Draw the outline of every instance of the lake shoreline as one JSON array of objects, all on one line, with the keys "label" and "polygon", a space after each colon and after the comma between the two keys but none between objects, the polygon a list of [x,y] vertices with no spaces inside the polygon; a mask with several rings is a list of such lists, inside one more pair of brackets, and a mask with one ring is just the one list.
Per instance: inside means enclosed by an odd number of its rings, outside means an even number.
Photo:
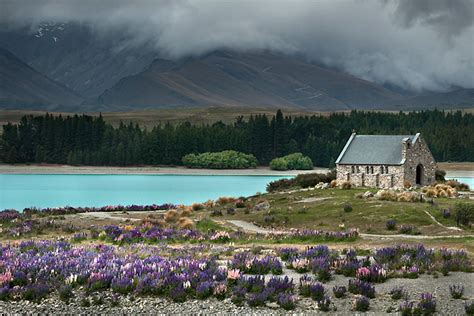
[{"label": "lake shoreline", "polygon": [[[296,170],[280,171],[272,170],[268,167],[258,167],[254,169],[194,169],[178,166],[174,167],[166,166],[134,166],[128,167],[106,166],[78,166],[51,164],[0,164],[0,174],[101,174],[108,175],[106,174],[155,175],[236,175],[249,176],[253,175],[258,176],[294,176],[305,173],[325,173],[329,171],[329,168],[316,167],[312,170]],[[452,178],[463,177],[474,177],[474,163],[439,163],[439,167],[447,172],[446,177]]]},{"label": "lake shoreline", "polygon": [[260,167],[253,169],[194,169],[183,167],[171,167],[167,166],[163,167],[146,166],[134,167],[120,167],[98,166],[76,166],[48,164],[32,164],[28,165],[20,164],[16,165],[4,164],[0,164],[0,174],[91,174],[102,174],[106,175],[110,174],[151,175],[231,175],[254,176],[295,176],[298,174],[315,172],[316,173],[325,173],[330,170],[326,168],[315,168],[312,170],[298,170],[278,171],[272,170],[268,167]]}]

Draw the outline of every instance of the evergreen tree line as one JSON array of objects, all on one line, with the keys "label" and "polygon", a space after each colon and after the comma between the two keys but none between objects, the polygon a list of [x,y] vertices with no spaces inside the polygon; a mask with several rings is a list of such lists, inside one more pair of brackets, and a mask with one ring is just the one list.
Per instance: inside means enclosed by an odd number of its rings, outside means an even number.
[{"label": "evergreen tree line", "polygon": [[326,116],[316,116],[284,117],[281,111],[270,117],[266,115],[256,115],[246,119],[239,117],[231,124],[217,123],[202,125],[194,125],[188,122],[176,125],[166,124],[159,124],[150,130],[140,128],[137,124],[121,124],[117,128],[105,122],[102,116],[55,116],[48,114],[41,116],[24,116],[18,124],[4,124],[0,142],[0,159],[7,163],[53,163],[77,165],[180,165],[185,154],[233,150],[253,154],[261,165],[267,165],[273,158],[281,157],[294,152],[300,152],[310,157],[316,166],[332,166],[354,128],[360,134],[413,134],[420,131],[427,142],[433,154],[438,161],[474,161],[474,115],[460,112],[447,112],[435,110],[408,113],[383,113],[354,111],[350,113],[336,113]]}]

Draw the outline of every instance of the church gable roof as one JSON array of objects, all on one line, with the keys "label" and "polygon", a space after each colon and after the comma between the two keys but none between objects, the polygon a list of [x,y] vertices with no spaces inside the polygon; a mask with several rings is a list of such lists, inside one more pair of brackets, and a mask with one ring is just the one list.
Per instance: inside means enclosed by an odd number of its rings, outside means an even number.
[{"label": "church gable roof", "polygon": [[403,143],[408,140],[412,143],[416,142],[420,134],[412,135],[357,135],[353,133],[336,161],[337,164],[369,164],[392,165],[399,165],[404,163],[402,153]]}]

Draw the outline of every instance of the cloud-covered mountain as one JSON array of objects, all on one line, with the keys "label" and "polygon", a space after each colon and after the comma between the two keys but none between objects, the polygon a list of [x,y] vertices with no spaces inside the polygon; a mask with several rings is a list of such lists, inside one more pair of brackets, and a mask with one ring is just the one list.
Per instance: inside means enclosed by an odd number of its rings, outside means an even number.
[{"label": "cloud-covered mountain", "polygon": [[[365,1],[299,0],[295,1],[275,0],[244,1],[238,0],[172,0],[86,0],[80,1],[32,0],[0,0],[1,9],[0,18],[10,28],[27,27],[35,31],[43,21],[58,23],[67,22],[89,27],[106,47],[112,38],[116,43],[115,48],[138,59],[142,59],[143,47],[149,47],[166,59],[178,59],[191,56],[198,57],[213,51],[224,49],[240,51],[267,49],[287,54],[297,53],[314,62],[339,69],[360,78],[376,83],[393,85],[420,93],[426,91],[448,92],[454,87],[474,88],[474,56],[473,52],[474,16],[473,0],[383,0]],[[104,50],[102,59],[94,57],[100,52],[92,49],[101,43],[85,43],[93,53],[85,54],[83,61],[84,65],[101,67],[102,62],[110,67],[127,68],[123,58],[115,59]],[[70,54],[83,54],[83,50],[71,42]],[[84,78],[70,87],[81,87],[88,79]],[[107,73],[102,77],[100,71],[93,74],[106,81]],[[62,72],[72,65],[65,62],[64,67],[58,67]],[[134,47],[136,55],[131,55],[130,47]],[[75,88],[81,92],[89,90]]]},{"label": "cloud-covered mountain", "polygon": [[87,98],[99,96],[105,89],[112,87],[121,78],[141,71],[151,63],[157,54],[145,45],[137,46],[126,46],[124,40],[119,33],[100,36],[93,31],[90,27],[74,23],[42,23],[33,28],[13,28],[3,27],[0,31],[0,46],[8,49],[31,66],[55,81],[59,82]]},{"label": "cloud-covered mountain", "polygon": [[427,107],[473,106],[474,72],[473,36],[474,32],[474,7],[471,0],[437,0],[323,1],[301,0],[296,1],[272,0],[249,1],[181,0],[85,0],[81,1],[27,0],[0,0],[0,46],[9,50],[27,64],[47,77],[74,91],[87,101],[79,109],[101,105],[101,110],[165,106],[236,105],[282,107],[287,106],[316,109],[343,109],[352,108],[403,109]]},{"label": "cloud-covered mountain", "polygon": [[217,51],[198,58],[190,58],[177,62],[157,58],[144,72],[123,78],[113,87],[104,92],[98,99],[98,103],[135,108],[162,106],[199,106],[208,105],[278,107],[295,107],[316,110],[338,110],[358,108],[376,108],[387,102],[401,99],[400,95],[373,83],[333,70],[306,62],[299,58],[268,52],[247,52]]},{"label": "cloud-covered mountain", "polygon": [[4,49],[0,48],[0,105],[4,108],[21,108],[25,107],[32,108],[60,108],[64,106],[76,105],[82,102],[82,98],[69,89],[38,72],[23,62],[10,52]]}]

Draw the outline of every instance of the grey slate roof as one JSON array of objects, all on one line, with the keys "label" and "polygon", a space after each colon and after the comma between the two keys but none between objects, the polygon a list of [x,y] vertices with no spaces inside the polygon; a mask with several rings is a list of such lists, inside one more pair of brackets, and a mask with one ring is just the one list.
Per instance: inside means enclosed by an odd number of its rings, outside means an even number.
[{"label": "grey slate roof", "polygon": [[402,152],[403,141],[410,138],[411,144],[417,140],[419,134],[415,135],[360,135],[352,134],[351,138],[349,139],[337,160],[336,163],[341,164],[369,164],[392,165],[399,165],[403,163]]}]

